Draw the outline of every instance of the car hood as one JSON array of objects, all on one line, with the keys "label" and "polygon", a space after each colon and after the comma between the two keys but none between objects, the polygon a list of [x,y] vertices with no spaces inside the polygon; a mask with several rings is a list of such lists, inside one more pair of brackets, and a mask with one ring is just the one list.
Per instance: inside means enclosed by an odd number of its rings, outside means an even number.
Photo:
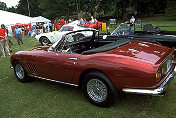
[{"label": "car hood", "polygon": [[125,56],[130,57],[131,57],[142,60],[153,63],[155,63],[162,58],[165,58],[168,54],[169,53],[170,53],[172,49],[156,44],[153,43],[140,41],[135,40],[125,45],[107,52],[107,53],[112,54],[116,54]]}]

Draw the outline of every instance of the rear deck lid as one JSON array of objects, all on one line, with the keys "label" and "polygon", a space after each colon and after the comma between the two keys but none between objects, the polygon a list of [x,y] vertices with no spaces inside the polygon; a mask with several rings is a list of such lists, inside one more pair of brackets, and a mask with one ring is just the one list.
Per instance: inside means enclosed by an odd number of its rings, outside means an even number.
[{"label": "rear deck lid", "polygon": [[168,51],[173,49],[156,44],[153,43],[140,41],[135,40],[123,46],[110,51],[107,51],[106,53],[122,55],[136,58],[150,62],[155,63],[162,58],[164,58],[172,51]]}]

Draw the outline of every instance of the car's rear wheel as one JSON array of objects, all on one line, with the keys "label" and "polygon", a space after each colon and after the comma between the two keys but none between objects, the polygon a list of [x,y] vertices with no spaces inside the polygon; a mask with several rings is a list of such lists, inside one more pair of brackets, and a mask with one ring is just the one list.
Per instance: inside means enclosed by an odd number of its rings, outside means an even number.
[{"label": "car's rear wheel", "polygon": [[23,82],[28,82],[29,78],[27,73],[22,65],[19,61],[15,61],[13,65],[14,67],[14,71],[16,76],[19,81],[25,83]]},{"label": "car's rear wheel", "polygon": [[41,37],[40,43],[42,43],[40,44],[44,46],[50,44],[50,42],[48,38],[46,37]]},{"label": "car's rear wheel", "polygon": [[115,101],[117,97],[117,92],[113,84],[108,77],[104,74],[100,72],[96,71],[95,72],[91,72],[87,74],[84,76],[83,85],[83,89],[87,99],[93,104],[97,106],[104,107],[108,107],[112,105]]}]

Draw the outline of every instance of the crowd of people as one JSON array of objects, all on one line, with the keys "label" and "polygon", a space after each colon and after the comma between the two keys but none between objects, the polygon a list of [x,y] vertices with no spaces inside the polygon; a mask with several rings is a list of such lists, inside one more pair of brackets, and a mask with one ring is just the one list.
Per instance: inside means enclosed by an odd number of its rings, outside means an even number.
[{"label": "crowd of people", "polygon": [[[16,37],[18,45],[19,45],[23,44],[22,37],[25,37],[23,36],[28,35],[32,37],[32,36],[36,34],[37,35],[42,33],[56,31],[60,30],[61,27],[66,24],[69,23],[73,22],[73,19],[70,19],[67,21],[64,20],[64,17],[63,17],[60,19],[54,20],[53,24],[50,22],[49,24],[40,22],[41,23],[32,24],[34,25],[29,24],[27,25],[15,25],[14,28],[15,26],[13,33],[14,31],[14,36]],[[8,30],[4,27],[6,26],[2,24],[0,30],[0,49],[2,53],[2,57],[6,57],[4,56],[10,55],[10,50],[11,52],[10,46],[11,48],[12,42],[8,39],[7,35],[8,37]],[[84,26],[85,23],[87,23],[86,19],[81,18],[77,21],[79,21],[79,25]],[[89,23],[94,23],[98,21],[92,17],[91,16],[91,21],[90,19]]]},{"label": "crowd of people", "polygon": [[[41,22],[34,24],[18,26],[21,28],[22,32],[22,36],[24,36],[26,33],[26,35],[30,35],[31,37],[35,34],[37,35],[43,33],[49,32],[56,31],[60,30],[61,27],[66,24],[73,22],[73,19],[68,19],[70,20],[66,21],[63,16],[61,19],[54,20],[52,24],[51,21],[48,25],[48,23],[43,23]],[[80,18],[79,21],[79,25],[84,26],[85,23],[87,23],[86,19]],[[88,22],[90,23],[94,23],[98,21],[92,16],[90,21]]]}]

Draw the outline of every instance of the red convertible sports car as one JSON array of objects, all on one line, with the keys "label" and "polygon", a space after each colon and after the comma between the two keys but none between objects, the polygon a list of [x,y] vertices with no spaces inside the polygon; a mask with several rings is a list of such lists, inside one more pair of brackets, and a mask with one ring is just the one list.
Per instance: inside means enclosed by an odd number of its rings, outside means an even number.
[{"label": "red convertible sports car", "polygon": [[[47,46],[41,46],[34,49],[30,51],[21,51],[17,52],[11,56],[11,63],[14,70],[16,76],[20,82],[26,82],[32,77],[60,83],[69,85],[79,87],[83,90],[88,100],[93,104],[98,106],[105,107],[111,106],[118,97],[120,92],[140,94],[155,95],[160,95],[164,93],[169,83],[174,77],[176,69],[174,63],[174,48],[169,48],[153,43],[134,40],[124,39],[115,41],[95,40],[96,30],[83,30],[81,31],[77,31],[71,32],[63,36],[61,40],[54,43],[51,47]],[[85,37],[81,34],[89,33],[92,36]]]},{"label": "red convertible sports car", "polygon": [[89,28],[100,29],[101,27],[102,22],[97,22],[99,21],[92,23],[93,22],[89,22],[85,21],[84,27],[85,26]]}]

